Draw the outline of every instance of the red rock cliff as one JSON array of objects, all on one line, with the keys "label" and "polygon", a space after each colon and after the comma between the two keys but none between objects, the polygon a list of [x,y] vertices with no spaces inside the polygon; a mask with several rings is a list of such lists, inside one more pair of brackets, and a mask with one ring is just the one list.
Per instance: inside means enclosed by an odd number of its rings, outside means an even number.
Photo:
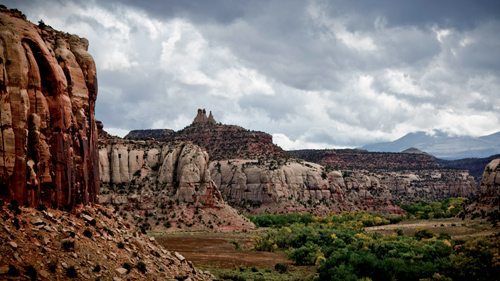
[{"label": "red rock cliff", "polygon": [[51,203],[61,206],[82,203],[96,202],[99,191],[99,172],[98,165],[97,132],[94,116],[94,110],[97,93],[96,68],[92,57],[87,53],[88,41],[75,35],[60,32],[46,26],[39,27],[25,20],[24,16],[18,11],[0,8],[0,203],[15,200],[20,204],[34,205],[40,202]]}]

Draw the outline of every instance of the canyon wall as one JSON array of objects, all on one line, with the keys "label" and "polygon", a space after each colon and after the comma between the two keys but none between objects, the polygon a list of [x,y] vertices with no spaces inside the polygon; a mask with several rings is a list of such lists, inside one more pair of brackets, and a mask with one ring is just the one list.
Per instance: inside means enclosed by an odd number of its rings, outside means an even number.
[{"label": "canyon wall", "polygon": [[167,228],[171,226],[186,227],[193,229],[203,229],[216,227],[218,229],[232,229],[249,228],[253,224],[225,203],[217,187],[211,177],[209,166],[209,157],[206,151],[190,142],[173,142],[139,141],[116,139],[101,139],[99,145],[99,157],[101,180],[101,188],[100,203],[107,205],[113,205],[118,210],[124,210],[123,215],[130,220],[140,224],[146,219],[150,228],[159,229]]},{"label": "canyon wall", "polygon": [[34,205],[41,202],[51,203],[60,206],[81,203],[98,202],[99,182],[97,140],[97,133],[94,116],[94,110],[97,93],[97,83],[95,63],[88,53],[88,41],[83,38],[54,30],[47,26],[37,26],[27,21],[19,11],[0,8],[0,193],[1,203],[15,200],[20,204]]},{"label": "canyon wall", "polygon": [[423,201],[439,201],[451,197],[477,197],[477,185],[474,179],[466,169],[452,169],[440,166],[431,155],[420,152],[416,149],[407,150],[415,153],[390,153],[372,152],[356,149],[340,149],[338,150],[306,150],[290,151],[292,155],[317,163],[329,168],[343,171],[347,174],[356,173],[361,173],[378,178],[381,184],[387,187],[391,193],[395,202],[401,202],[405,203]]},{"label": "canyon wall", "polygon": [[340,171],[325,171],[323,166],[314,163],[291,160],[281,165],[271,161],[245,160],[231,159],[233,160],[211,161],[210,168],[213,179],[227,201],[251,213],[277,213],[310,212],[320,215],[326,215],[330,212],[336,212],[361,210],[374,211],[382,213],[400,214],[405,212],[392,203],[392,196],[388,189],[375,177],[359,173],[352,174],[345,179]]},{"label": "canyon wall", "polygon": [[480,186],[480,200],[485,203],[490,202],[494,202],[498,208],[498,203],[500,200],[500,159],[495,159],[488,164],[485,168]]}]

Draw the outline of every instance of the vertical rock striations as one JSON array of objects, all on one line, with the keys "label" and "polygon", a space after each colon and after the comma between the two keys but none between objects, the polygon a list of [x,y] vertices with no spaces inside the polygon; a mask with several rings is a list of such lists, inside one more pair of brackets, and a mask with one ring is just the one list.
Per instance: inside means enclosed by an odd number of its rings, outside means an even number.
[{"label": "vertical rock striations", "polygon": [[37,26],[25,20],[24,15],[17,11],[0,8],[0,196],[3,201],[15,200],[21,204],[35,205],[39,202],[46,202],[61,206],[82,203],[96,202],[99,190],[99,180],[97,138],[97,131],[94,116],[94,110],[97,93],[96,68],[92,57],[87,53],[88,43],[86,39],[56,31],[47,26]]},{"label": "vertical rock striations", "polygon": [[500,159],[495,159],[488,164],[485,168],[480,186],[480,200],[484,202],[496,202],[497,206],[500,199]]},{"label": "vertical rock striations", "polygon": [[217,187],[211,177],[209,166],[209,157],[206,151],[190,142],[173,142],[141,141],[114,139],[100,139],[99,144],[101,187],[100,203],[114,206],[115,210],[125,210],[124,217],[142,227],[146,227],[158,230],[165,230],[171,227],[177,228],[188,227],[194,230],[208,229],[229,230],[247,228],[252,226],[251,222],[237,213],[237,211],[225,203]]}]

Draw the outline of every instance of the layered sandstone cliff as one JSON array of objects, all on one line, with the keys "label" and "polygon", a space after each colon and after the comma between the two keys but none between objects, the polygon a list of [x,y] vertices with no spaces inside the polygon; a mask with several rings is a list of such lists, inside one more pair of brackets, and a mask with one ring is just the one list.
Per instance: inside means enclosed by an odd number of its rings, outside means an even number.
[{"label": "layered sandstone cliff", "polygon": [[321,165],[307,162],[292,161],[279,165],[274,161],[245,160],[231,159],[233,160],[215,161],[211,162],[210,167],[212,177],[227,201],[251,213],[271,213],[312,212],[323,216],[331,212],[336,212],[360,210],[376,211],[382,213],[405,213],[391,202],[392,196],[388,189],[380,183],[377,178],[360,173],[354,173],[345,178],[342,173],[338,171],[326,172]]},{"label": "layered sandstone cliff", "polygon": [[114,139],[100,141],[99,154],[102,193],[100,197],[100,203],[114,205],[117,209],[125,210],[124,216],[141,224],[144,217],[148,222],[148,227],[158,229],[168,228],[167,225],[180,227],[187,226],[196,229],[216,228],[223,229],[249,228],[253,225],[224,202],[218,189],[212,179],[208,168],[209,158],[207,152],[190,142],[172,142],[138,141]]},{"label": "layered sandstone cliff", "polygon": [[86,39],[60,32],[46,26],[39,27],[25,20],[23,15],[17,11],[0,8],[0,190],[1,202],[15,200],[20,204],[34,205],[41,201],[60,205],[72,205],[78,202],[97,202],[99,190],[97,135],[94,113],[94,108],[97,95],[97,81],[95,64],[88,52],[88,43]]},{"label": "layered sandstone cliff", "polygon": [[480,197],[481,201],[488,202],[496,202],[498,207],[498,203],[500,200],[500,159],[495,159],[488,164],[485,168],[480,186]]},{"label": "layered sandstone cliff", "polygon": [[485,166],[480,187],[478,200],[474,200],[466,206],[464,206],[464,211],[461,217],[465,217],[471,215],[472,220],[478,217],[485,218],[497,225],[500,223],[500,159],[495,159]]},{"label": "layered sandstone cliff", "polygon": [[477,185],[474,179],[467,170],[446,168],[439,165],[432,156],[420,153],[388,153],[372,152],[356,149],[341,149],[339,150],[306,150],[290,151],[292,155],[335,169],[351,172],[363,173],[378,178],[381,184],[388,188],[396,202],[401,202],[405,203],[424,200],[437,201],[452,197],[477,197]]}]

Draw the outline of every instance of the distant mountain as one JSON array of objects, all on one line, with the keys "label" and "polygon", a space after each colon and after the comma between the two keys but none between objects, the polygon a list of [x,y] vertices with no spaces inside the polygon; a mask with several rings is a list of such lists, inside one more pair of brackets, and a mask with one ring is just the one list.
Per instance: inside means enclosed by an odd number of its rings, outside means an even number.
[{"label": "distant mountain", "polygon": [[462,136],[460,137],[451,137],[441,131],[436,131],[433,135],[423,132],[410,133],[397,140],[390,142],[384,142],[366,145],[360,148],[370,151],[377,152],[400,152],[406,149],[413,147],[430,154],[438,158],[452,160],[450,159],[473,158],[485,158],[495,154],[500,154],[500,132],[485,136],[479,137]]}]

